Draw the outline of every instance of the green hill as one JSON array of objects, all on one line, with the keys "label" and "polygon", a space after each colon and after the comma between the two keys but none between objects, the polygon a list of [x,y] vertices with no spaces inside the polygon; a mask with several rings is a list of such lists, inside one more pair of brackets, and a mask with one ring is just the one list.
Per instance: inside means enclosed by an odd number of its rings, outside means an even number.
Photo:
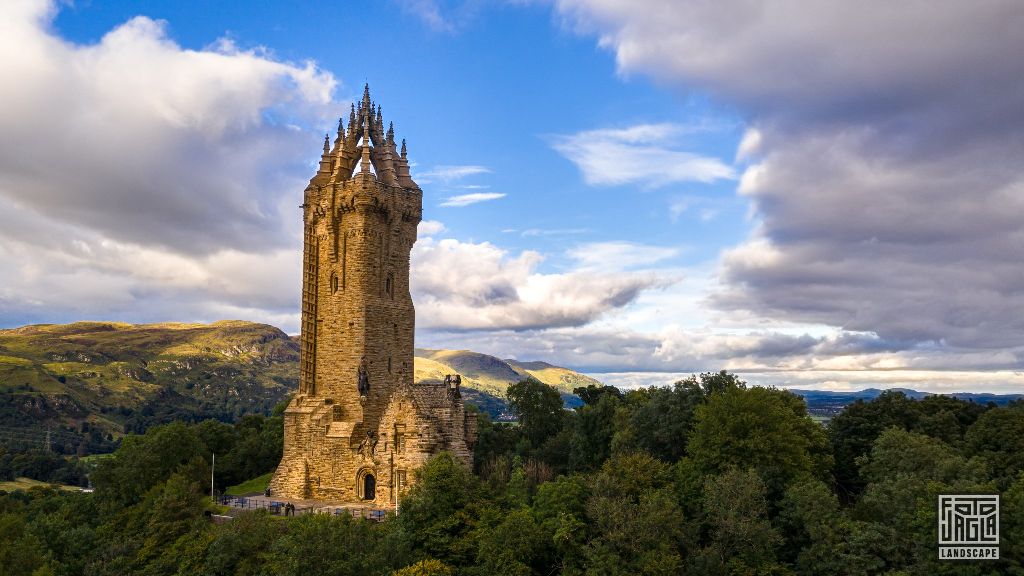
[{"label": "green hill", "polygon": [[415,350],[416,376],[417,381],[432,378],[442,379],[445,374],[461,374],[465,386],[502,397],[509,385],[531,376],[557,389],[565,394],[571,394],[574,388],[589,385],[600,385],[601,383],[594,379],[569,369],[556,366],[541,361],[523,362],[512,360],[503,360],[493,356],[466,350],[436,350],[419,348]]},{"label": "green hill", "polygon": [[[34,325],[0,331],[0,444],[22,444],[40,448],[49,434],[52,447],[62,453],[108,451],[125,432],[139,432],[156,423],[209,418],[233,420],[247,413],[266,413],[298,387],[298,339],[272,326],[242,321],[223,321],[210,324],[160,324],[138,325],[109,322],[80,322],[63,325]],[[441,381],[446,374],[461,374],[465,399],[498,417],[506,411],[502,398],[508,386],[530,375],[570,395],[573,388],[598,382],[582,374],[543,362],[518,362],[465,350],[416,350],[415,381]]]},{"label": "green hill", "polygon": [[266,413],[297,386],[298,345],[276,327],[241,321],[224,321],[211,324],[167,324],[135,325],[106,322],[82,322],[64,325],[36,325],[0,331],[0,439],[8,443],[41,443],[48,429],[54,448],[63,452],[74,451],[97,452],[109,448],[112,441],[125,432],[140,431],[155,423],[206,418],[234,419],[245,413]]},{"label": "green hill", "polygon": [[499,358],[466,350],[445,350],[415,349],[415,368],[417,381],[435,378],[440,380],[447,374],[459,374],[462,378],[464,387],[471,388],[499,396],[504,395],[507,386],[522,379],[523,375],[517,372],[508,364]]},{"label": "green hill", "polygon": [[603,384],[595,379],[566,368],[556,366],[542,361],[522,362],[510,359],[504,361],[518,373],[523,376],[529,375],[564,392],[571,393],[573,389],[590,385],[600,386]]}]

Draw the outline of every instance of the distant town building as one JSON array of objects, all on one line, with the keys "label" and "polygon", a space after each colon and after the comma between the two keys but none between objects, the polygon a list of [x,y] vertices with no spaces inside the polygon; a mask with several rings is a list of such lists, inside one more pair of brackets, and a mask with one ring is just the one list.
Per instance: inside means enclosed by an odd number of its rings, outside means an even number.
[{"label": "distant town building", "polygon": [[410,255],[422,214],[422,191],[410,176],[405,141],[397,148],[392,124],[385,128],[380,107],[371,101],[368,85],[358,106],[353,105],[347,130],[341,120],[333,146],[326,136],[319,169],[305,190],[300,383],[298,392],[284,413],[284,456],[270,484],[271,496],[394,507],[402,491],[413,482],[413,471],[434,454],[446,449],[470,465],[476,435],[475,420],[465,413],[457,380],[414,384],[414,308],[409,289]]}]

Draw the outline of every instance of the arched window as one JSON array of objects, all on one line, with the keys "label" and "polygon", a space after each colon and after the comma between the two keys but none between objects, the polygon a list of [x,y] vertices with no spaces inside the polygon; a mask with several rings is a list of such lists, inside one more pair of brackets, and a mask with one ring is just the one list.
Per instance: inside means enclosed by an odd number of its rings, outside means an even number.
[{"label": "arched window", "polygon": [[330,280],[331,292],[333,294],[337,292],[339,288],[339,281],[338,277],[336,273],[332,273]]},{"label": "arched window", "polygon": [[392,273],[388,273],[385,284],[385,292],[390,298],[394,298],[394,277]]}]

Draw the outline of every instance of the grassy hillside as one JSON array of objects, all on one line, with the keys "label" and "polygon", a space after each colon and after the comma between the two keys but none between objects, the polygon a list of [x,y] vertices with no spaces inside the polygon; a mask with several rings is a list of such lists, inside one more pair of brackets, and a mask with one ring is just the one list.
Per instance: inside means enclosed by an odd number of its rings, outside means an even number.
[{"label": "grassy hillside", "polygon": [[507,386],[520,380],[524,377],[501,359],[491,356],[466,350],[445,350],[415,349],[415,357],[416,378],[418,382],[428,376],[443,379],[445,374],[459,374],[462,378],[464,386],[499,396],[503,395]]},{"label": "grassy hillside", "polygon": [[531,376],[555,388],[564,393],[571,394],[574,388],[591,384],[600,385],[599,381],[569,369],[555,366],[545,362],[521,362],[514,360],[503,360],[493,356],[466,350],[436,350],[419,348],[415,350],[416,374],[417,381],[429,376],[443,379],[443,375],[457,373],[462,376],[464,385],[474,389],[502,396],[509,385]]},{"label": "grassy hillside", "polygon": [[[82,322],[64,325],[36,325],[0,331],[0,443],[41,447],[49,433],[52,448],[64,453],[94,453],[109,450],[118,437],[127,432],[141,432],[148,426],[173,420],[234,419],[245,413],[265,413],[298,387],[298,340],[272,326],[241,321],[223,321],[210,324],[162,324],[136,325],[107,322]],[[531,375],[565,393],[597,381],[572,371],[542,362],[518,362],[464,350],[416,350],[415,381],[441,381],[446,374],[461,374],[466,399],[496,416],[505,412],[501,398],[509,385]]]},{"label": "grassy hillside", "polygon": [[244,413],[267,412],[297,386],[298,345],[277,327],[240,321],[224,321],[211,324],[167,324],[137,325],[103,322],[83,322],[65,325],[36,325],[0,331],[0,439],[33,443],[43,438],[48,426],[54,447],[60,451],[78,451],[82,442],[88,452],[102,451],[106,444],[126,431],[140,431],[152,424],[177,419],[221,418],[230,420]]},{"label": "grassy hillside", "polygon": [[529,375],[549,385],[557,388],[563,392],[571,393],[573,389],[590,385],[602,386],[600,381],[566,368],[558,367],[542,361],[522,362],[510,359],[504,361],[523,377]]}]

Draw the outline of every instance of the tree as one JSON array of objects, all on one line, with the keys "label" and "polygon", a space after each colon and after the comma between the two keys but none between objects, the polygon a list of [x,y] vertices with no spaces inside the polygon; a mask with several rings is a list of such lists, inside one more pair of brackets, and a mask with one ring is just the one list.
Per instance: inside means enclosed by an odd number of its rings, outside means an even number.
[{"label": "tree", "polygon": [[436,559],[425,559],[404,568],[394,571],[391,576],[453,576],[454,572],[451,567]]},{"label": "tree", "polygon": [[786,559],[793,560],[798,574],[809,576],[821,574],[843,574],[862,576],[882,573],[886,565],[885,558],[893,555],[894,534],[892,529],[883,525],[851,519],[840,505],[838,498],[823,482],[812,478],[790,485],[780,508],[779,523],[781,532],[786,535]]},{"label": "tree", "polygon": [[1001,546],[1000,553],[1002,562],[1007,563],[1007,574],[1024,574],[1024,471],[1020,471],[1015,480],[1003,494],[1001,498]]},{"label": "tree", "polygon": [[941,440],[955,446],[959,445],[968,429],[982,415],[995,406],[961,400],[950,396],[940,395],[931,395],[917,401],[915,405],[920,414],[916,423],[912,430]]},{"label": "tree", "polygon": [[592,526],[591,537],[582,550],[586,574],[677,574],[681,571],[684,552],[690,545],[686,536],[684,518],[673,491],[671,470],[668,465],[643,453],[615,455],[607,460],[591,482],[591,496],[586,503],[586,516]]},{"label": "tree", "polygon": [[496,523],[480,530],[478,535],[477,564],[483,574],[502,576],[528,576],[532,574],[543,574],[549,572],[543,568],[550,563],[553,550],[551,537],[539,526],[528,508],[522,507],[500,515]]},{"label": "tree", "polygon": [[590,396],[592,401],[576,409],[574,416],[570,421],[570,438],[569,467],[573,470],[592,470],[598,468],[610,456],[612,440],[616,432],[615,419],[617,412],[622,405],[621,395],[610,393]]},{"label": "tree", "polygon": [[430,459],[416,471],[417,482],[401,501],[398,521],[402,534],[415,553],[425,557],[434,558],[455,566],[471,565],[476,556],[476,546],[471,534],[476,525],[479,508],[485,504],[479,480],[458,460],[450,452],[441,452]]},{"label": "tree", "polygon": [[[191,427],[181,422],[153,428],[143,436],[128,435],[114,456],[101,461],[92,477],[97,496],[106,502],[125,507],[138,502],[149,489],[166,479],[180,467],[197,458],[203,458],[206,448]],[[200,468],[195,481],[200,482],[208,477],[209,472]]]},{"label": "tree", "polygon": [[403,565],[408,561],[400,543],[388,530],[392,527],[342,515],[306,514],[288,520],[284,534],[275,540],[267,556],[267,566],[263,573],[279,576],[304,576],[338,574],[356,574],[379,575],[389,574],[395,567]]},{"label": "tree", "polygon": [[200,530],[206,527],[202,515],[205,505],[205,500],[198,483],[184,474],[178,473],[171,476],[166,482],[154,487],[140,511],[148,514],[142,545],[136,560],[137,571],[142,574],[172,574],[177,570],[178,560],[171,547],[194,528]]},{"label": "tree", "polygon": [[836,479],[844,490],[852,494],[860,493],[866,483],[859,475],[858,458],[868,453],[876,438],[888,427],[895,426],[909,430],[917,421],[919,415],[914,402],[898,391],[886,391],[870,402],[858,400],[846,407],[843,411],[830,421],[828,428],[830,442],[835,460],[835,473]]},{"label": "tree", "polygon": [[264,572],[269,552],[286,527],[262,510],[237,515],[234,519],[215,532],[215,537],[209,540],[202,554],[201,566],[192,566],[185,572],[192,573],[200,572],[214,576],[256,576]]},{"label": "tree", "polygon": [[[726,392],[737,388],[742,389],[746,388],[746,383],[738,378],[735,374],[729,374],[726,370],[722,370],[716,373],[701,373],[699,377],[699,386],[705,398],[709,397],[714,394]],[[683,386],[688,388],[698,384],[698,379],[692,376],[686,380],[680,382]]]},{"label": "tree", "polygon": [[[487,412],[476,412],[477,426],[477,441],[474,447],[474,469],[479,474],[489,471],[498,465],[498,460],[506,458],[513,453],[522,434],[520,429],[510,424],[493,422]],[[484,474],[485,480],[490,474]]]},{"label": "tree", "polygon": [[861,498],[852,511],[852,517],[871,524],[875,530],[884,534],[884,545],[875,552],[885,560],[889,570],[912,569],[916,572],[934,574],[971,573],[963,569],[939,560],[935,551],[938,495],[945,493],[991,493],[996,487],[986,480],[986,470],[980,459],[967,459],[954,448],[941,440],[892,426],[883,432],[875,442],[869,456],[860,459],[862,477],[868,482]]},{"label": "tree", "polygon": [[623,395],[619,389],[613,386],[596,386],[591,384],[585,387],[578,387],[573,389],[573,393],[580,398],[585,405],[593,405],[600,401],[604,396],[609,395],[621,399]]},{"label": "tree", "polygon": [[[696,408],[705,401],[706,394],[693,376],[687,380],[676,382],[672,388],[656,387],[632,391],[625,397],[629,411],[620,430],[616,433],[613,445],[616,450],[631,451],[640,450],[667,462],[674,462],[684,456]],[[718,376],[702,375],[713,379]]]},{"label": "tree", "polygon": [[550,536],[557,555],[556,562],[561,573],[565,574],[582,572],[584,568],[583,548],[593,534],[587,519],[586,505],[590,495],[590,488],[586,478],[580,475],[560,476],[553,481],[540,485],[533,503],[533,512],[545,534]]},{"label": "tree", "polygon": [[1005,488],[1015,480],[1020,471],[1024,469],[1024,407],[1019,408],[999,408],[991,410],[982,415],[967,431],[965,442],[968,454],[980,456],[988,463],[1000,487]]},{"label": "tree", "polygon": [[888,480],[909,477],[948,484],[954,484],[961,481],[977,482],[984,478],[985,472],[978,462],[971,462],[950,445],[938,439],[914,432],[910,432],[896,427],[892,427],[885,430],[875,442],[869,456],[859,460],[861,477],[871,483],[879,484]]},{"label": "tree", "polygon": [[556,389],[534,378],[530,377],[508,387],[506,394],[509,405],[518,418],[524,433],[533,448],[539,447],[546,439],[555,434],[562,428],[565,417],[565,412],[561,396]]},{"label": "tree", "polygon": [[826,436],[822,428],[808,417],[802,399],[788,392],[760,387],[747,388],[731,387],[723,391],[712,393],[705,404],[698,407],[695,414],[695,424],[688,448],[689,455],[696,469],[703,474],[717,474],[732,468],[754,468],[767,483],[770,496],[781,496],[785,483],[802,476],[827,477],[831,463]]},{"label": "tree", "polygon": [[753,469],[742,470],[733,468],[719,475],[707,478],[704,485],[704,506],[705,520],[710,533],[710,543],[696,559],[703,569],[721,573],[767,573],[775,563],[775,549],[782,543],[782,539],[769,522],[765,484]]},{"label": "tree", "polygon": [[31,576],[37,570],[44,569],[47,565],[46,559],[47,551],[42,542],[33,534],[27,530],[25,518],[21,514],[11,513],[2,513],[0,517],[0,564],[3,568],[3,573],[13,576]]}]

